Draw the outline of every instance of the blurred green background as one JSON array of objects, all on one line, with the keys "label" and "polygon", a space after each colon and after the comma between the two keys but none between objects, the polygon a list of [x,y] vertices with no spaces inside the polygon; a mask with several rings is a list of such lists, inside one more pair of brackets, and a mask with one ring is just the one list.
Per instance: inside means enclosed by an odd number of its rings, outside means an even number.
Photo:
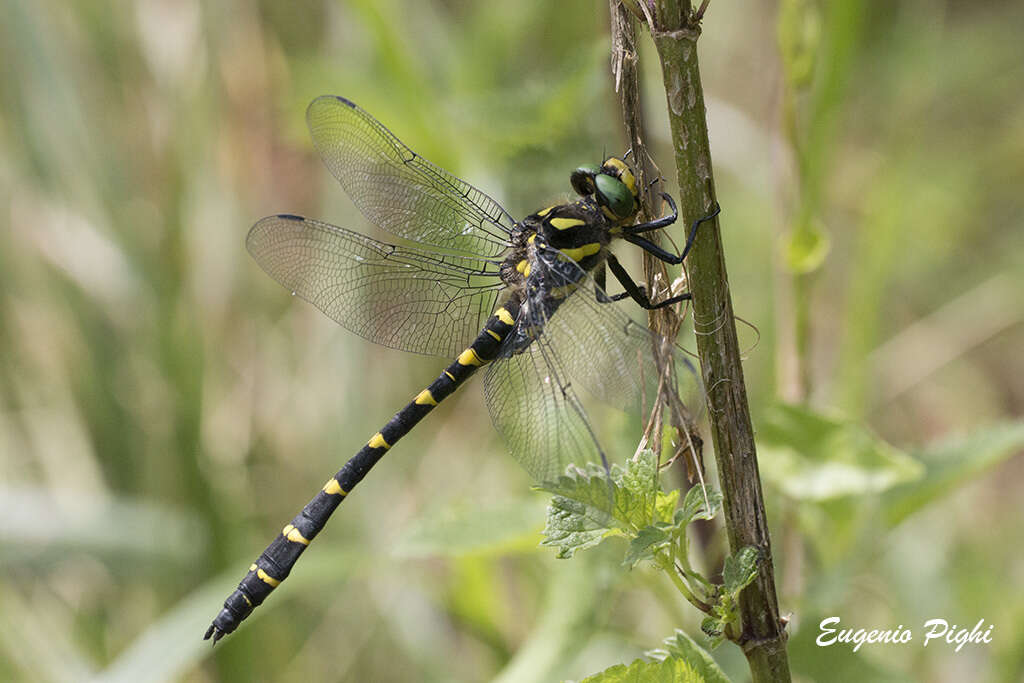
[{"label": "blurred green background", "polygon": [[[333,471],[446,362],[374,347],[290,296],[258,269],[243,249],[247,227],[264,214],[294,211],[374,234],[317,158],[305,131],[304,108],[317,94],[342,94],[361,104],[422,155],[472,181],[519,216],[567,195],[569,170],[624,148],[608,71],[608,10],[604,1],[543,3],[365,0],[320,3],[2,0],[0,30],[0,554],[0,681],[242,681],[514,681],[576,679],[640,655],[680,626],[699,639],[699,615],[652,572],[619,568],[618,547],[559,562],[537,545],[545,504],[492,431],[476,385],[459,393],[380,464],[271,600],[213,652],[199,637],[249,563]],[[759,330],[740,324],[772,530],[782,612],[792,613],[791,666],[805,680],[1024,680],[1024,526],[1020,524],[1024,398],[1024,91],[1023,6],[1009,2],[786,2],[781,6],[712,2],[700,47],[735,312]],[[858,628],[913,628],[913,645],[816,648],[817,622],[828,615]],[[674,177],[659,67],[646,38],[642,53],[652,150],[667,177]],[[921,647],[920,626],[934,616],[965,626],[995,624],[992,645]],[[728,643],[714,653],[726,671],[742,680],[746,663]],[[712,569],[724,550],[720,529],[703,546]],[[623,452],[635,438],[636,422],[621,419]]]}]

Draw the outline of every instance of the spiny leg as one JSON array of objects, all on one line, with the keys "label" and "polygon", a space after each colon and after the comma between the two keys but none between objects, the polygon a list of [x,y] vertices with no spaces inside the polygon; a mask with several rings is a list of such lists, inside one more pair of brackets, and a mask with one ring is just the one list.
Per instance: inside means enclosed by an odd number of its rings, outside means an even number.
[{"label": "spiny leg", "polygon": [[[613,295],[608,295],[605,288],[606,282],[606,273],[605,264],[603,263],[594,270],[593,276],[596,284],[595,293],[596,300],[600,303],[609,303],[619,301],[632,296],[628,291]],[[615,259],[610,253],[608,259]]]},{"label": "spiny leg", "polygon": [[[638,234],[645,232],[673,223],[678,216],[676,205],[669,195],[662,193],[672,210],[671,214],[655,221],[624,229],[624,239],[640,247],[660,260],[675,265],[682,263],[695,241],[697,229],[701,224],[717,216],[721,209],[717,203],[711,213],[695,221],[691,227],[683,253],[677,256]],[[614,255],[609,255],[606,263],[626,291],[615,296],[599,295],[598,300],[603,302],[620,300],[628,296],[646,310],[655,310],[682,301],[692,299],[692,295],[688,293],[676,295],[653,305],[644,287],[635,282]],[[602,268],[599,284],[603,285],[604,273]]]},{"label": "spiny leg", "polygon": [[690,229],[685,246],[681,254],[677,256],[659,247],[638,234],[664,226],[658,224],[671,218],[668,224],[675,221],[677,214],[675,203],[668,194],[661,194],[668,202],[673,211],[670,215],[649,223],[642,224],[623,229],[623,238],[640,247],[660,260],[670,264],[677,265],[683,262],[695,241],[698,227],[703,223],[709,221],[718,215],[722,209],[717,201],[713,210],[708,214],[694,221]]},{"label": "spiny leg", "polygon": [[668,298],[655,304],[651,302],[644,286],[636,283],[617,259],[613,255],[609,255],[607,261],[608,266],[626,291],[608,298],[613,301],[620,300],[628,296],[644,309],[649,310],[656,310],[684,300],[690,300],[692,297],[690,293],[686,293]]},{"label": "spiny leg", "polygon": [[629,227],[623,228],[623,234],[628,235],[637,234],[654,230],[665,227],[674,223],[678,217],[678,213],[676,205],[671,196],[663,192],[660,194],[670,206],[671,210],[670,214],[649,222],[637,224]]}]

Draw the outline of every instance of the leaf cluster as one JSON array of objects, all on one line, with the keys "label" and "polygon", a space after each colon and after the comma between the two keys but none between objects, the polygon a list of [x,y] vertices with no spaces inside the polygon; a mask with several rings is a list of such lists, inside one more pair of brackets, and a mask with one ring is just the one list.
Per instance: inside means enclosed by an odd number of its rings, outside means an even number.
[{"label": "leaf cluster", "polygon": [[678,489],[665,494],[660,487],[657,458],[651,450],[641,452],[624,467],[614,466],[608,471],[600,467],[571,470],[554,481],[541,484],[538,488],[554,495],[549,507],[542,545],[555,547],[559,558],[570,558],[578,551],[596,546],[609,538],[620,537],[628,541],[622,564],[631,568],[643,562],[665,573],[684,597],[707,615],[701,626],[714,648],[725,638],[735,639],[739,635],[737,604],[738,595],[756,576],[757,550],[745,547],[725,560],[722,584],[716,584],[692,568],[689,561],[688,526],[695,521],[713,519],[722,507],[721,492],[695,485],[681,499]]}]

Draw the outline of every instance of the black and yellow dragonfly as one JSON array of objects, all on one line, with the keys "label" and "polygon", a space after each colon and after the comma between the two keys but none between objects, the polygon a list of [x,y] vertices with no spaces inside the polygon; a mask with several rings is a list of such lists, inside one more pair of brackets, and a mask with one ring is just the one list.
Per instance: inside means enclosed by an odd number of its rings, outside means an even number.
[{"label": "black and yellow dragonfly", "polygon": [[[490,416],[520,464],[538,481],[552,481],[571,467],[609,466],[575,388],[621,409],[635,408],[657,375],[653,360],[654,336],[611,303],[628,297],[650,310],[690,298],[686,293],[653,303],[607,248],[614,238],[625,239],[668,263],[681,264],[704,217],[693,224],[682,255],[670,254],[642,236],[677,220],[676,204],[664,193],[672,213],[652,222],[635,224],[640,189],[630,167],[614,156],[599,165],[578,167],[570,176],[577,200],[549,206],[518,221],[486,194],[414,153],[372,116],[344,97],[322,96],[308,106],[307,120],[316,149],[358,208],[372,223],[420,247],[391,245],[327,223],[290,214],[271,215],[253,225],[246,246],[261,267],[299,297],[306,299],[344,327],[376,343],[407,351],[455,358],[442,373],[394,416],[339,470],[258,557],[204,635],[215,642],[235,629],[281,583],[338,506],[390,448],[482,366],[488,365],[483,388]],[[601,287],[607,265],[626,291],[609,297]],[[691,365],[682,357],[691,396],[699,396],[699,381]]]}]

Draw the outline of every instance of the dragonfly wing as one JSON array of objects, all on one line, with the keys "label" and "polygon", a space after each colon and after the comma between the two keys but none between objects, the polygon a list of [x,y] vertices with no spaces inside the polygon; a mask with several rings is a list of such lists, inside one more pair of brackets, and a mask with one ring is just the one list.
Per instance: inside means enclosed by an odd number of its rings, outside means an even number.
[{"label": "dragonfly wing", "polygon": [[539,265],[546,267],[545,278],[553,290],[571,290],[570,294],[561,302],[544,323],[544,334],[571,379],[601,401],[625,411],[636,412],[653,401],[656,395],[659,378],[654,356],[656,348],[672,355],[677,372],[677,385],[680,397],[691,410],[698,411],[704,406],[702,383],[694,365],[673,343],[659,337],[634,320],[615,303],[607,301],[607,296],[591,276],[563,254],[552,259],[538,258]]},{"label": "dragonfly wing", "polygon": [[503,352],[488,368],[484,383],[485,400],[494,425],[505,440],[512,454],[537,482],[553,481],[571,465],[584,466],[588,463],[608,465],[577,396],[542,335],[524,349],[513,352],[507,345]]},{"label": "dragonfly wing", "polygon": [[493,309],[501,285],[497,264],[485,259],[444,254],[386,244],[360,234],[316,220],[285,214],[266,217],[255,224],[247,237],[247,249],[264,270],[292,292],[311,303],[348,330],[379,344],[411,352],[453,357],[463,350],[477,335]]},{"label": "dragonfly wing", "polygon": [[307,120],[314,144],[324,162],[368,220],[397,236],[436,247],[469,253],[496,256],[507,246],[509,234],[516,223],[500,205],[483,192],[414,153],[375,118],[347,99],[336,96],[321,96],[312,102],[307,111]]},{"label": "dragonfly wing", "polygon": [[576,392],[578,388],[613,407],[634,412],[656,400],[658,379],[654,356],[655,344],[660,342],[676,361],[680,395],[691,410],[703,406],[700,378],[686,356],[632,319],[612,303],[602,303],[607,298],[589,274],[556,250],[550,249],[538,257],[514,331],[508,337],[499,358],[491,365],[485,380],[485,395],[492,420],[519,462],[538,480],[551,480],[572,465],[585,469],[591,465],[609,466]]}]

